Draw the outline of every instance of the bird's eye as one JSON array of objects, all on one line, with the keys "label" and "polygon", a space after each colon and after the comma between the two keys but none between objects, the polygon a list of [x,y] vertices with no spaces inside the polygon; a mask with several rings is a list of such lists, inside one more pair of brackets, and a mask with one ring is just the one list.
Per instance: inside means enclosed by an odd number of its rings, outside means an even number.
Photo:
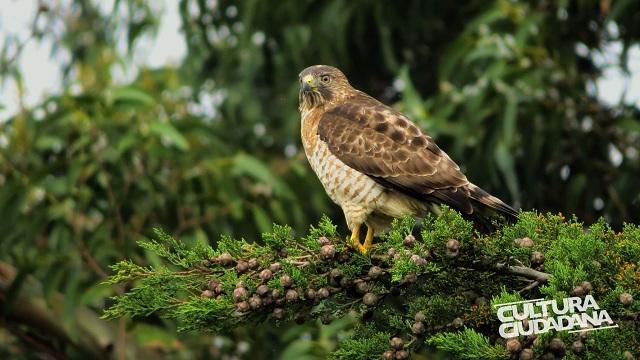
[{"label": "bird's eye", "polygon": [[324,83],[329,83],[331,78],[330,77],[329,75],[324,75],[321,77],[321,81]]}]

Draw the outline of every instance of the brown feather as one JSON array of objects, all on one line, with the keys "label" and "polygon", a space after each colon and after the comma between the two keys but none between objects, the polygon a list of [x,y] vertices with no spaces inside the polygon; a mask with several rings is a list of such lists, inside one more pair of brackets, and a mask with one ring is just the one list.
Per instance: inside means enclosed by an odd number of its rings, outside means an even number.
[{"label": "brown feather", "polygon": [[385,186],[424,200],[448,205],[466,214],[474,213],[473,200],[502,212],[515,216],[515,211],[499,200],[469,182],[456,163],[425,134],[404,115],[361,92],[354,90],[352,95],[339,104],[327,110],[320,118],[317,131],[320,139],[326,143],[333,154],[350,167],[366,174]]}]

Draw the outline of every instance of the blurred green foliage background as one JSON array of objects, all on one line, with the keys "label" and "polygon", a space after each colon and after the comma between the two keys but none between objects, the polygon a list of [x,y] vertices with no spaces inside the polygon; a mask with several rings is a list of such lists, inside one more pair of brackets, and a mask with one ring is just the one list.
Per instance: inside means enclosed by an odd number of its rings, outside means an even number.
[{"label": "blurred green foliage background", "polygon": [[[323,63],[341,67],[354,86],[403,111],[433,137],[457,161],[472,181],[517,207],[575,214],[588,224],[603,216],[618,230],[624,222],[640,222],[640,116],[638,106],[602,104],[592,88],[605,69],[593,60],[613,43],[621,45],[620,65],[627,70],[629,49],[640,41],[640,3],[634,0],[388,1],[226,1],[180,0],[178,6],[188,53],[180,65],[141,69],[133,82],[114,82],[114,69],[127,66],[140,39],[156,39],[162,4],[144,0],[116,0],[106,12],[96,1],[71,0],[62,2],[39,2],[30,41],[54,41],[54,51],[68,53],[61,66],[63,91],[0,122],[0,356],[31,358],[36,351],[49,356],[140,358],[153,355],[174,358],[323,358],[350,327],[349,318],[328,326],[312,324],[282,328],[241,329],[232,334],[175,334],[175,325],[155,318],[113,322],[98,319],[109,297],[123,290],[102,285],[110,264],[128,257],[139,263],[158,264],[158,259],[136,247],[135,242],[150,236],[155,225],[188,243],[215,243],[222,233],[255,240],[275,222],[285,223],[302,233],[325,212],[338,222],[342,212],[330,202],[308,165],[299,145],[299,117],[297,107],[297,74],[308,65]],[[0,58],[1,84],[16,83],[21,90],[20,39],[6,35]]]}]

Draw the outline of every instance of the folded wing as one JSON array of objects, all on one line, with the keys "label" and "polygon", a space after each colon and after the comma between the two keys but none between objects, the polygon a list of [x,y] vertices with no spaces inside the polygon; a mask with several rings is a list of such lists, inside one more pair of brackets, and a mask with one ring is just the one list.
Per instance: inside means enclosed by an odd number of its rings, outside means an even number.
[{"label": "folded wing", "polygon": [[511,216],[517,216],[515,210],[468,181],[457,164],[414,124],[404,115],[368,96],[363,93],[359,93],[348,101],[326,112],[319,121],[318,134],[321,140],[327,143],[329,150],[346,165],[369,176],[386,187],[399,191],[416,198],[448,205],[466,214],[470,215],[474,213],[474,203],[479,203]]}]

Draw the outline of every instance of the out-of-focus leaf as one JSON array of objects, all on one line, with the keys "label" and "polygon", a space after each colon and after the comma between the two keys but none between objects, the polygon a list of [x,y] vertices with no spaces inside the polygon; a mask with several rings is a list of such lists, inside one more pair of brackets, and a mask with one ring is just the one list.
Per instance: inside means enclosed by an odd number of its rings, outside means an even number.
[{"label": "out-of-focus leaf", "polygon": [[640,119],[636,119],[626,117],[619,120],[618,123],[621,127],[627,130],[636,132],[640,133]]},{"label": "out-of-focus leaf", "polygon": [[515,200],[519,199],[518,198],[518,188],[512,154],[509,150],[508,145],[504,142],[500,141],[495,150],[495,159],[498,166],[505,178],[508,187],[510,192]]},{"label": "out-of-focus leaf", "polygon": [[175,340],[175,337],[164,329],[160,327],[152,325],[146,324],[138,324],[133,328],[133,333],[136,338],[137,342],[145,346],[151,346],[155,348],[160,347],[170,347]]},{"label": "out-of-focus leaf", "polygon": [[287,347],[284,350],[279,358],[279,359],[284,360],[297,360],[295,359],[314,360],[319,359],[319,357],[312,355],[315,347],[314,343],[310,340],[299,340],[293,342]]},{"label": "out-of-focus leaf", "polygon": [[247,175],[255,179],[273,187],[276,193],[284,197],[290,197],[291,194],[286,184],[276,177],[268,167],[260,160],[250,155],[244,154],[238,154],[233,161],[233,166],[231,170],[232,174],[237,175]]},{"label": "out-of-focus leaf", "polygon": [[515,95],[509,95],[506,99],[506,106],[504,110],[503,121],[503,140],[509,147],[512,143],[514,133],[516,129],[517,109],[518,104],[517,99]]},{"label": "out-of-focus leaf", "polygon": [[80,299],[81,304],[89,306],[95,306],[99,307],[104,299],[114,294],[114,289],[110,286],[103,283],[97,283],[85,290]]},{"label": "out-of-focus leaf", "polygon": [[111,102],[115,105],[122,105],[145,106],[150,106],[154,104],[155,100],[147,93],[141,90],[134,87],[130,87],[116,87],[111,89],[110,95]]},{"label": "out-of-focus leaf", "polygon": [[272,221],[267,215],[261,207],[257,206],[253,206],[252,209],[254,220],[258,227],[261,233],[269,232],[272,227]]},{"label": "out-of-focus leaf", "polygon": [[403,87],[402,92],[403,98],[402,105],[402,109],[412,120],[417,122],[428,117],[428,112],[424,101],[415,88],[410,78],[407,67],[406,66],[401,69],[398,77]]},{"label": "out-of-focus leaf", "polygon": [[150,127],[151,131],[165,139],[170,142],[174,145],[181,150],[185,151],[189,149],[189,144],[185,137],[174,127],[170,123],[166,123],[154,122]]},{"label": "out-of-focus leaf", "polygon": [[138,140],[139,142],[139,138],[132,134],[127,134],[119,140],[116,146],[119,157],[120,156],[126,151],[135,145]]},{"label": "out-of-focus leaf", "polygon": [[35,142],[35,147],[39,150],[51,150],[57,152],[61,150],[64,144],[64,139],[63,139],[54,135],[45,134],[38,137]]}]

